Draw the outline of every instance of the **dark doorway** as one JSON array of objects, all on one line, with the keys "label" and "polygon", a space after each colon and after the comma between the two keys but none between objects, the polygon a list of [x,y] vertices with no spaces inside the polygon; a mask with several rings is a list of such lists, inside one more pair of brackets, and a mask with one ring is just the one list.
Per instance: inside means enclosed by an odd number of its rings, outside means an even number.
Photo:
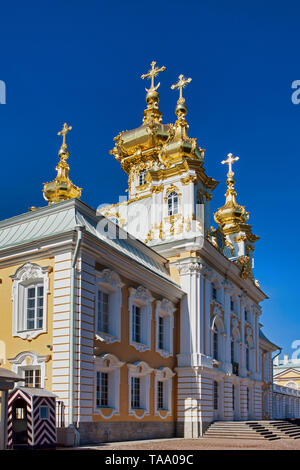
[{"label": "dark doorway", "polygon": [[26,402],[23,398],[19,398],[13,403],[12,408],[12,438],[14,446],[25,446],[28,444],[27,425],[27,409]]}]

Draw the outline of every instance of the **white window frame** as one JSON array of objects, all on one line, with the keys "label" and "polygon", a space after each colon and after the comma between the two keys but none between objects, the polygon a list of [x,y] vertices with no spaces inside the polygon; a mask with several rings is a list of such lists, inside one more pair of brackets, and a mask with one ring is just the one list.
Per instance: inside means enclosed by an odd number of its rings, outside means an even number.
[{"label": "white window frame", "polygon": [[[168,217],[176,215],[179,213],[179,196],[178,192],[174,189],[167,195],[167,215]],[[176,199],[176,204],[175,202]]]},{"label": "white window frame", "polygon": [[[156,302],[155,321],[156,319],[156,350],[161,356],[165,358],[169,357],[173,355],[173,337],[174,319],[174,315],[175,307],[173,303],[166,299]],[[162,350],[159,346],[159,319],[161,316],[164,320],[165,325],[164,329],[164,347]]]},{"label": "white window frame", "polygon": [[[169,367],[165,367],[163,368],[157,369],[154,371],[155,377],[154,383],[155,397],[155,415],[161,417],[159,418],[165,419],[172,414],[172,394],[173,378],[175,374]],[[158,408],[158,382],[162,382],[164,389],[164,410]]]},{"label": "white window frame", "polygon": [[12,365],[12,371],[16,373],[25,379],[25,370],[38,369],[40,370],[40,384],[41,388],[45,388],[46,372],[46,363],[50,359],[50,355],[40,356],[37,352],[33,351],[23,351],[13,358],[9,358],[8,360]]},{"label": "white window frame", "polygon": [[142,186],[146,184],[146,178],[147,170],[140,170],[138,174],[138,185],[136,186]]},{"label": "white window frame", "polygon": [[[12,335],[29,341],[35,338],[41,334],[47,332],[47,295],[50,293],[49,288],[49,273],[52,268],[48,266],[46,268],[33,263],[25,263],[19,268],[17,270],[11,277],[13,281],[12,292],[13,310]],[[42,328],[28,330],[26,322],[27,315],[26,296],[26,290],[28,286],[43,285],[43,324]]]},{"label": "white window frame", "polygon": [[[105,419],[110,419],[112,416],[120,414],[120,369],[125,363],[120,361],[115,355],[108,353],[103,355],[95,357],[94,391],[95,389],[94,398],[94,413],[101,416]],[[108,374],[108,396],[109,402],[108,406],[102,407],[97,407],[97,395],[96,391],[97,383],[97,372],[102,372]],[[108,410],[106,409],[111,409],[111,413],[109,415],[105,414],[104,410]]]},{"label": "white window frame", "polygon": [[[133,364],[127,364],[128,370],[128,387],[129,391],[128,396],[128,414],[134,416],[138,419],[141,419],[145,416],[150,414],[150,392],[151,374],[154,369],[149,366],[145,361],[141,361]],[[137,409],[131,407],[131,392],[132,394],[131,385],[131,377],[136,377],[140,378],[140,398],[141,408]]]},{"label": "white window frame", "polygon": [[[121,342],[121,319],[122,297],[122,288],[124,285],[117,273],[109,269],[103,269],[102,271],[96,273],[96,281],[95,304],[96,309],[95,320],[95,337],[106,343]],[[109,309],[108,313],[109,319],[109,332],[98,331],[98,291],[108,294],[109,298],[108,299]]]},{"label": "white window frame", "polygon": [[[137,289],[129,288],[129,305],[130,339],[130,345],[140,352],[143,352],[151,349],[151,332],[152,310],[152,303],[154,299],[151,294],[147,289],[140,285]],[[138,306],[141,310],[141,342],[137,342],[133,340],[133,306]]]}]

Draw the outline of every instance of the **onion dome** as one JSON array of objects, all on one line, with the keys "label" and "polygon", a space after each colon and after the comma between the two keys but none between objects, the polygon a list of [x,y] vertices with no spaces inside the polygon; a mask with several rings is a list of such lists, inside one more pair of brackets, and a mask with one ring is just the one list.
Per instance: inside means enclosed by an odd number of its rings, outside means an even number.
[{"label": "onion dome", "polygon": [[43,191],[43,195],[45,200],[50,204],[59,202],[73,198],[80,198],[82,189],[83,188],[79,188],[73,184],[68,175],[70,170],[67,160],[69,156],[66,143],[66,134],[73,128],[65,123],[62,130],[57,134],[63,136],[63,142],[60,149],[58,153],[60,160],[56,168],[57,172],[56,178],[52,181],[44,184]]},{"label": "onion dome", "polygon": [[232,164],[239,159],[239,157],[235,157],[230,153],[228,156],[227,160],[222,161],[222,165],[225,163],[229,165],[229,169],[226,182],[227,188],[225,195],[226,198],[225,205],[218,209],[214,215],[214,219],[218,224],[225,236],[241,232],[245,232],[247,237],[250,242],[254,242],[260,238],[251,233],[251,226],[247,222],[249,218],[249,214],[246,210],[244,206],[239,205],[236,201],[237,194],[234,187],[235,180],[234,177],[234,173],[232,170]]}]

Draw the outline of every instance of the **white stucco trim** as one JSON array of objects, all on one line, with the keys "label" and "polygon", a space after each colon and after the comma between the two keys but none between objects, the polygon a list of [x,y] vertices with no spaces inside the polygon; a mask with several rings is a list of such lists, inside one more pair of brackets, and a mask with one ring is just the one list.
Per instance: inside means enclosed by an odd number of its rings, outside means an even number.
[{"label": "white stucco trim", "polygon": [[[95,332],[96,338],[106,343],[121,342],[121,319],[122,297],[122,288],[124,285],[119,276],[116,272],[109,269],[104,269],[101,271],[96,273],[96,288],[95,297],[96,301]],[[110,329],[109,333],[101,331],[98,331],[97,327],[98,323],[98,293],[99,289],[109,295],[109,317]]]},{"label": "white stucco trim", "polygon": [[[128,370],[128,385],[129,389],[128,400],[128,414],[134,416],[138,419],[141,419],[145,416],[150,415],[150,376],[154,369],[149,366],[146,362],[142,361],[131,364],[127,364]],[[141,394],[140,398],[141,402],[141,408],[138,410],[143,410],[143,412],[139,414],[136,409],[131,407],[131,377],[139,377],[141,380]]]},{"label": "white stucco trim", "polygon": [[[164,299],[156,302],[155,318],[156,328],[156,350],[162,357],[166,358],[172,356],[173,352],[173,339],[174,317],[175,305],[166,299]],[[163,317],[168,320],[167,331],[165,331],[165,335],[164,342],[166,346],[163,350],[159,348],[159,317]]]},{"label": "white stucco trim", "polygon": [[[139,286],[137,289],[133,288],[129,288],[129,302],[128,300],[129,313],[130,333],[129,342],[134,348],[140,352],[143,352],[151,349],[151,331],[152,309],[152,303],[154,299],[148,289],[144,288],[143,286]],[[142,341],[139,343],[133,340],[133,316],[132,311],[134,305],[141,308],[142,321],[141,326],[141,331]]]},{"label": "white stucco trim", "polygon": [[[120,361],[114,354],[107,353],[100,356],[96,356],[95,359],[94,387],[95,391],[94,396],[94,413],[100,415],[105,419],[110,419],[112,416],[120,414],[120,369],[125,363]],[[109,387],[108,385],[109,392],[110,406],[107,408],[111,408],[111,413],[107,416],[103,411],[105,408],[98,407],[96,402],[97,398],[96,388],[97,384],[97,372],[103,372],[108,374],[109,378]]]},{"label": "white stucco trim", "polygon": [[13,358],[9,358],[8,360],[12,365],[12,371],[19,375],[23,377],[25,376],[25,369],[40,369],[40,374],[41,388],[44,388],[45,384],[46,374],[46,363],[50,357],[48,354],[43,356],[34,351],[23,351],[18,354]]},{"label": "white stucco trim", "polygon": [[[154,391],[155,401],[155,415],[161,417],[159,418],[165,419],[172,414],[172,388],[173,382],[172,378],[174,377],[175,373],[168,367],[158,369],[154,370],[155,377],[154,382],[154,387],[155,393]],[[158,403],[157,384],[159,380],[164,383],[166,397],[165,398],[165,406],[166,404],[165,410],[158,410]]]},{"label": "white stucco trim", "polygon": [[[50,267],[42,267],[34,263],[28,262],[19,267],[15,273],[11,277],[13,281],[12,292],[13,311],[12,330],[12,336],[21,338],[30,341],[43,333],[47,333],[47,294],[49,294],[49,273],[51,269]],[[38,329],[27,330],[25,326],[26,315],[25,308],[25,295],[26,287],[36,284],[42,284],[43,286],[44,297],[43,302],[43,327]]]}]

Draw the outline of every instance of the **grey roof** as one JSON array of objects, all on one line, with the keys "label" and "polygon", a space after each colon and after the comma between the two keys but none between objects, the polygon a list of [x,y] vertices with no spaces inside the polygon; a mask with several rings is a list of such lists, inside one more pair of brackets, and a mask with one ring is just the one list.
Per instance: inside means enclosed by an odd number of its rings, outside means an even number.
[{"label": "grey roof", "polygon": [[25,381],[25,380],[14,372],[10,370],[4,368],[0,368],[0,380],[3,380],[11,382]]},{"label": "grey roof", "polygon": [[291,358],[286,361],[283,359],[284,360],[279,360],[279,364],[274,364],[274,368],[277,369],[296,369],[296,370],[300,369],[300,359],[293,359]]},{"label": "grey roof", "polygon": [[[155,273],[163,277],[178,287],[177,285],[171,278],[166,267],[167,260],[143,243],[128,234],[118,226],[119,235],[114,238],[109,238],[116,226],[102,215],[98,214],[94,210],[78,199],[66,201],[41,208],[35,210],[0,222],[0,253],[5,250],[45,238],[63,234],[74,230],[79,226],[84,226],[87,232],[106,243],[119,252],[135,261]],[[103,220],[108,222],[108,232],[101,231],[99,226]]]},{"label": "grey roof", "polygon": [[23,387],[19,386],[15,388],[22,390],[27,394],[33,397],[34,396],[49,397],[53,398],[57,398],[57,395],[45,389],[39,388],[27,387]]},{"label": "grey roof", "polygon": [[264,341],[275,347],[275,351],[277,349],[282,349],[274,343],[269,340],[264,334],[261,330],[260,328],[259,331],[259,338]]}]

